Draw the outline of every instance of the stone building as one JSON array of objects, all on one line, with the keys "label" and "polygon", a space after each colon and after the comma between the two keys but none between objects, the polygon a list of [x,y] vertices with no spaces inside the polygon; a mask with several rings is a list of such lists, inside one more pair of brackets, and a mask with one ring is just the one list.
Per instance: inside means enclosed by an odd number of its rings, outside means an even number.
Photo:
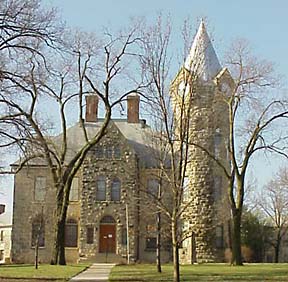
[{"label": "stone building", "polygon": [[10,262],[11,242],[11,234],[12,226],[10,220],[8,219],[7,212],[5,212],[5,206],[4,204],[0,204],[0,264],[4,263],[8,263]]},{"label": "stone building", "polygon": [[[156,170],[153,156],[149,154],[149,147],[146,143],[150,129],[146,122],[139,118],[139,105],[140,99],[138,95],[130,94],[127,99],[127,119],[112,119],[105,135],[97,145],[90,150],[79,172],[73,179],[65,231],[65,240],[67,261],[73,262],[78,261],[126,261],[129,248],[129,256],[132,261],[155,261],[156,236],[155,217],[150,218],[146,214],[151,214],[151,208],[147,209],[146,203],[140,200],[142,190],[147,189],[153,184],[153,175]],[[33,262],[36,238],[39,237],[39,257],[42,262],[48,262],[52,252],[55,200],[55,192],[52,186],[52,180],[46,165],[40,161],[34,161],[15,175],[14,203],[12,245],[12,262]],[[86,101],[86,115],[85,126],[90,136],[98,131],[103,121],[97,115],[98,100],[97,96],[87,96]],[[68,129],[68,154],[72,156],[84,143],[83,129],[77,124]],[[170,261],[170,256],[169,250],[163,249],[162,261]],[[61,136],[57,136],[54,139],[55,144]]]},{"label": "stone building", "polygon": [[[138,95],[128,95],[127,100],[127,119],[112,119],[105,135],[99,144],[90,150],[81,168],[72,183],[65,233],[66,256],[68,262],[83,261],[126,261],[128,252],[131,260],[154,262],[156,242],[155,213],[143,198],[143,189],[155,189],[156,177],[158,169],[147,138],[151,129],[139,116],[139,105],[140,99]],[[189,154],[190,162],[187,174],[187,180],[189,184],[188,197],[193,200],[183,220],[183,225],[191,229],[191,237],[184,241],[181,256],[182,262],[206,262],[222,260],[226,242],[224,238],[227,231],[216,212],[218,203],[223,206],[223,190],[225,180],[214,162],[200,148],[192,148]],[[55,199],[55,193],[47,167],[42,160],[31,164],[15,174],[12,243],[12,262],[27,263],[33,261],[35,244],[37,237],[40,245],[39,256],[41,262],[48,262],[52,251]],[[196,72],[197,84],[192,110],[191,127],[190,131],[191,139],[214,151],[215,155],[225,160],[227,155],[224,142],[227,131],[226,110],[218,99],[232,82],[229,72],[221,67],[203,23],[202,22],[182,70],[189,73]],[[86,99],[86,112],[85,125],[90,135],[95,134],[103,122],[97,117],[98,97],[89,95]],[[84,142],[84,135],[78,123],[68,129],[68,149],[71,156]],[[171,261],[171,244],[168,236],[163,236],[162,249],[162,261]],[[171,93],[174,103],[184,81],[180,71],[172,83]],[[177,112],[177,103],[173,104]],[[54,137],[56,144],[59,137]]]}]

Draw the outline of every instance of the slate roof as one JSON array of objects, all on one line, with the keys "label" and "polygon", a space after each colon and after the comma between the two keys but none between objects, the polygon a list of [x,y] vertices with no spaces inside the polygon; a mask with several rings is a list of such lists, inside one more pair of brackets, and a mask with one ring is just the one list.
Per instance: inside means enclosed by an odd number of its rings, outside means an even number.
[{"label": "slate roof", "polygon": [[[142,120],[138,123],[128,123],[126,119],[111,119],[110,125],[114,124],[124,136],[128,143],[135,152],[139,160],[141,165],[147,167],[156,167],[155,155],[153,155],[153,150],[151,147],[151,141],[149,141],[152,131],[150,127]],[[72,159],[75,154],[85,143],[85,139],[83,131],[79,123],[76,123],[75,125],[67,129],[67,149],[66,162]],[[91,137],[95,135],[99,130],[104,120],[99,118],[97,122],[91,122],[85,123],[85,127],[89,136]],[[62,134],[53,137],[49,137],[54,147],[60,148],[62,141]],[[46,160],[42,158],[36,158],[30,161],[29,160],[29,165],[40,166],[46,166]],[[19,164],[20,159],[11,166]]]}]

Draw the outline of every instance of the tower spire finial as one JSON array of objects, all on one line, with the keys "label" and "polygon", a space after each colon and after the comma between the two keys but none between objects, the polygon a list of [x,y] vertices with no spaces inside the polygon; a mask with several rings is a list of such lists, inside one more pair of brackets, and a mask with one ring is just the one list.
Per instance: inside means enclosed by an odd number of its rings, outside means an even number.
[{"label": "tower spire finial", "polygon": [[213,79],[218,73],[222,69],[210,39],[205,27],[205,23],[204,18],[201,17],[199,27],[193,42],[188,56],[186,59],[184,66],[187,70],[195,72],[199,77],[206,81]]}]

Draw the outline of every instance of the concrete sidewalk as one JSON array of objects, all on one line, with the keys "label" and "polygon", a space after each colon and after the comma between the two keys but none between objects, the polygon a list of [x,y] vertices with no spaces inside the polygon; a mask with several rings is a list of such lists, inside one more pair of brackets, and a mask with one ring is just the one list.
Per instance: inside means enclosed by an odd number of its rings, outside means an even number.
[{"label": "concrete sidewalk", "polygon": [[108,281],[109,279],[109,275],[112,268],[115,264],[103,263],[95,263],[87,269],[81,273],[77,275],[70,280],[72,282],[89,282],[95,282],[102,281],[100,282]]}]

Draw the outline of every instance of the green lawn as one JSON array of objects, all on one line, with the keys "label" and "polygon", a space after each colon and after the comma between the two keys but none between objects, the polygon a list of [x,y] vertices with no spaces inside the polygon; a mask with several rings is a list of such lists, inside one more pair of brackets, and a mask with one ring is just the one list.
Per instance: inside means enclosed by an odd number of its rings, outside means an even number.
[{"label": "green lawn", "polygon": [[36,270],[34,266],[32,265],[10,264],[12,265],[0,265],[0,280],[4,278],[42,278],[53,278],[61,280],[67,280],[87,267],[87,265],[80,264],[78,265],[68,265],[64,266],[54,265],[41,264],[37,270]]},{"label": "green lawn", "polygon": [[[231,266],[223,264],[205,264],[203,265],[189,265],[181,266],[181,281],[191,282],[196,281],[235,281],[239,282],[250,281],[273,281],[277,282],[288,281],[288,264],[248,264],[244,266]],[[116,282],[117,281],[141,281],[157,282],[159,281],[166,282],[172,281],[173,269],[172,265],[164,265],[162,274],[157,274],[155,265],[141,264],[137,264],[135,265],[123,265],[114,267],[110,275],[110,281]]]}]

